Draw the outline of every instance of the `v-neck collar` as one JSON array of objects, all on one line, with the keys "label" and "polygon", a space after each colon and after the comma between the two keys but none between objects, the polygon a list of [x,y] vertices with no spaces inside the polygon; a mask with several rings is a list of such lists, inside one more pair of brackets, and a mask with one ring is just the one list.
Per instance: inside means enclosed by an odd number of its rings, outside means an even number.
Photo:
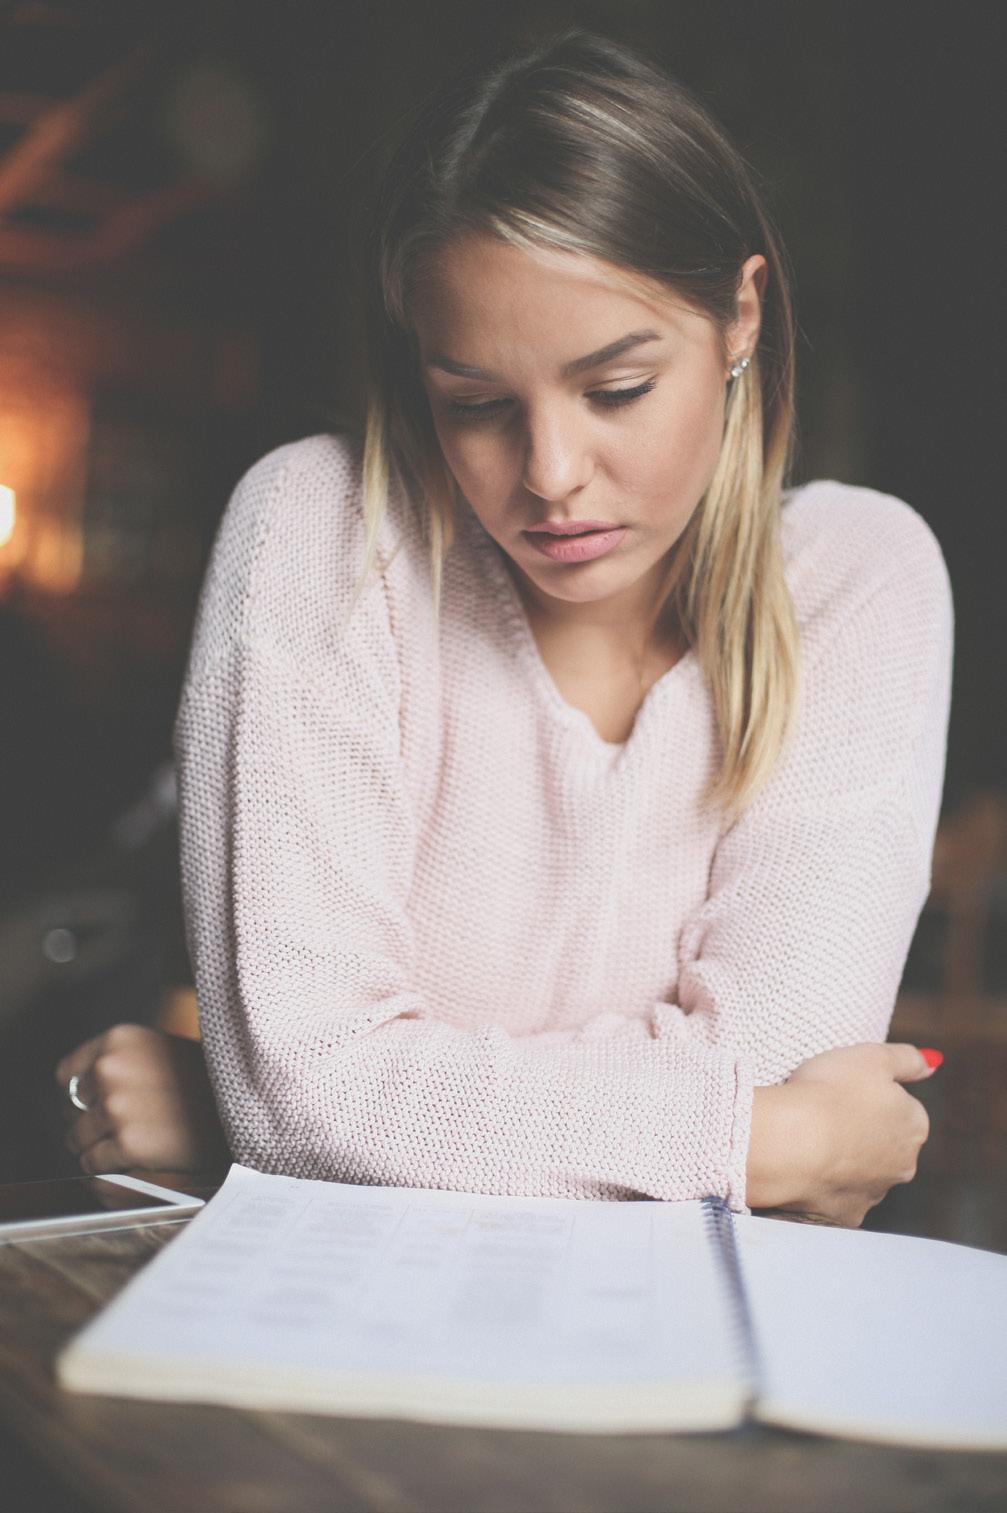
[{"label": "v-neck collar", "polygon": [[613,762],[624,760],[628,750],[639,744],[657,709],[674,687],[691,684],[701,673],[695,648],[691,647],[650,686],[637,712],[630,734],[624,742],[610,742],[603,738],[586,712],[566,702],[543,659],[518,591],[502,559],[502,550],[470,509],[459,512],[469,537],[483,558],[489,580],[495,591],[503,620],[516,653],[524,666],[538,697],[554,718],[600,755]]}]

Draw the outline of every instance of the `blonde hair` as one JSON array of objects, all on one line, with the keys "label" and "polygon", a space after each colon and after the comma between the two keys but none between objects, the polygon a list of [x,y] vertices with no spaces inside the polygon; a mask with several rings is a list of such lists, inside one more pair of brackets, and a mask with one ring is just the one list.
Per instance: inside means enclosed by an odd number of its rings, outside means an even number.
[{"label": "blonde hair", "polygon": [[470,233],[494,236],[519,246],[579,253],[601,261],[629,285],[683,298],[712,319],[724,348],[746,258],[759,251],[768,264],[759,339],[746,373],[730,382],[720,454],[711,481],[674,548],[660,603],[670,605],[709,685],[722,757],[703,797],[734,821],[771,773],[790,731],[800,680],[799,638],[780,542],[780,507],[794,448],[794,326],[786,254],[737,151],[695,97],[656,64],[621,44],[574,26],[535,46],[497,50],[480,68],[459,70],[424,103],[381,178],[365,247],[366,405],[362,467],[365,562],[350,613],[374,568],[392,479],[410,501],[430,550],[436,615],[440,614],[444,561],[455,539],[456,484],[443,459],[420,376],[418,345],[410,318],[411,294],[428,258],[454,238]]}]

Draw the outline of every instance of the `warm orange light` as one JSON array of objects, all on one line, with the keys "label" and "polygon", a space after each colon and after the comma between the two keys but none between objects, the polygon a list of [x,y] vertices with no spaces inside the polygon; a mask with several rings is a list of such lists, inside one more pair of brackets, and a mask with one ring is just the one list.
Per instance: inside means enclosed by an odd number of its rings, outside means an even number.
[{"label": "warm orange light", "polygon": [[12,538],[14,532],[16,517],[16,496],[14,490],[4,485],[0,485],[0,548],[6,545]]},{"label": "warm orange light", "polygon": [[49,591],[56,593],[69,593],[76,589],[81,579],[83,556],[83,536],[79,525],[49,520],[36,522],[32,568],[33,579]]}]

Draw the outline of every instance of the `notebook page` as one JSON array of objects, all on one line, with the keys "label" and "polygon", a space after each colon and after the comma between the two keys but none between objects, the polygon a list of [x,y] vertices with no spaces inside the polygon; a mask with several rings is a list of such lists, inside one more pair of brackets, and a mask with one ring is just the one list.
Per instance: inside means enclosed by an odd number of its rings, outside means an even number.
[{"label": "notebook page", "polygon": [[938,1448],[1007,1448],[1007,1256],[946,1242],[857,1230],[798,1224],[750,1215],[733,1215],[741,1266],[762,1361],[763,1381],[756,1417],[765,1421],[832,1434]]},{"label": "notebook page", "polygon": [[56,1364],[63,1386],[134,1395],[510,1426],[619,1431],[681,1427],[714,1428],[737,1423],[745,1385],[726,1287],[703,1205],[512,1198],[444,1191],[360,1186],[265,1175],[234,1165],[220,1191],[195,1218],[68,1347]]}]

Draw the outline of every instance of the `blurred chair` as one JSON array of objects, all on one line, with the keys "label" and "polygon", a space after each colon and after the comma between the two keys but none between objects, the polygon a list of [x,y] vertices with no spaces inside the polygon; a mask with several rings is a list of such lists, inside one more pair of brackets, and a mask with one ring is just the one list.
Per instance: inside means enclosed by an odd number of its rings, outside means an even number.
[{"label": "blurred chair", "polygon": [[949,1038],[982,1038],[1007,1043],[1007,983],[1003,976],[1002,945],[1007,923],[1007,796],[997,789],[974,789],[957,809],[941,821],[935,842],[931,890],[923,911],[895,1009],[893,1037],[896,1025],[911,1031]]},{"label": "blurred chair", "polygon": [[935,852],[931,904],[946,911],[948,926],[943,992],[948,998],[961,999],[979,998],[986,992],[984,957],[994,903],[999,897],[998,883],[1007,873],[1007,797],[994,789],[975,790],[955,815],[939,831]]},{"label": "blurred chair", "polygon": [[165,990],[153,1023],[167,1033],[197,1040],[201,1039],[198,1017],[196,992],[194,987],[186,985],[173,985]]},{"label": "blurred chair", "polygon": [[975,789],[940,825],[935,845],[931,888],[895,1007],[889,1039],[939,1047],[946,1059],[936,1076],[911,1089],[925,1104],[931,1119],[930,1136],[921,1153],[918,1178],[906,1187],[894,1187],[866,1225],[953,1236],[967,1244],[1000,1246],[1007,1231],[1003,1194],[1007,1180],[1007,995],[1003,948],[1007,930],[1007,796],[995,789]]}]

